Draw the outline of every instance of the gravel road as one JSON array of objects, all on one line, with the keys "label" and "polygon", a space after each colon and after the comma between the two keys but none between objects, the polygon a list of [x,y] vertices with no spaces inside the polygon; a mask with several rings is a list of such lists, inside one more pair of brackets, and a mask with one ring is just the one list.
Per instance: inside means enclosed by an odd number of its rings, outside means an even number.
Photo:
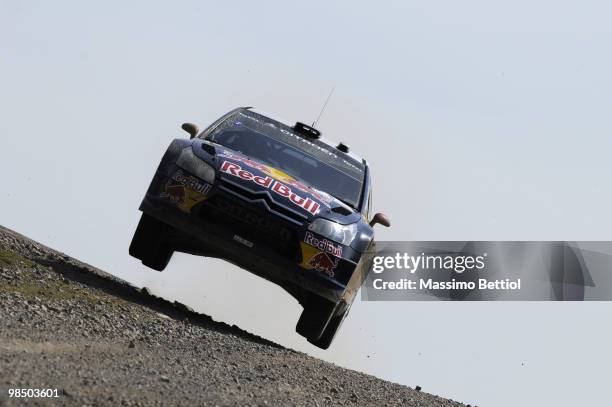
[{"label": "gravel road", "polygon": [[[122,405],[126,406],[171,405],[307,405],[311,406],[352,405],[460,406],[461,404],[361,373],[345,369],[272,343],[235,327],[213,321],[209,316],[195,313],[186,306],[151,296],[146,289],[140,290],[117,278],[28,239],[0,226],[0,405]],[[17,399],[8,397],[9,388],[58,389],[58,398]]]}]

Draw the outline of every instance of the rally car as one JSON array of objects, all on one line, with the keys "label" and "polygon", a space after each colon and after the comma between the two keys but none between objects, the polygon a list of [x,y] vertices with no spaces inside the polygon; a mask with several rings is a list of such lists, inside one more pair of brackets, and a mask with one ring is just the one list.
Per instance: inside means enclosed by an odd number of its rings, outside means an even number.
[{"label": "rally car", "polygon": [[245,107],[230,111],[200,133],[196,125],[187,122],[181,127],[191,135],[190,139],[174,139],[164,154],[140,207],[142,214],[128,252],[150,268],[160,271],[166,267],[174,251],[224,259],[279,285],[297,299],[304,308],[295,330],[314,345],[324,349],[328,348],[348,311],[368,271],[365,266],[373,241],[375,224],[391,225],[384,214],[371,215],[372,201],[370,171],[365,160],[350,152],[346,144],[326,142],[317,129],[299,122],[293,124],[271,117],[251,108]]}]

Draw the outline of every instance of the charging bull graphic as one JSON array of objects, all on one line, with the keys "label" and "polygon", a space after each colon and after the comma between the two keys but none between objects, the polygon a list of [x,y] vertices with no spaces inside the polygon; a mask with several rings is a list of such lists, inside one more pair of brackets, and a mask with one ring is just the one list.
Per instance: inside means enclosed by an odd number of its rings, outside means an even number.
[{"label": "charging bull graphic", "polygon": [[324,273],[331,277],[335,275],[334,271],[338,264],[339,260],[337,257],[333,261],[328,254],[321,252],[312,257],[309,262],[309,265],[316,270]]},{"label": "charging bull graphic", "polygon": [[203,183],[193,176],[185,175],[182,171],[178,170],[167,183],[161,197],[166,197],[172,202],[176,204],[183,212],[190,212],[193,206],[206,199],[206,195],[209,191],[211,187],[209,184]]},{"label": "charging bull graphic", "polygon": [[185,189],[182,185],[178,184],[172,185],[167,185],[165,189],[165,194],[173,203],[182,204],[185,202]]}]

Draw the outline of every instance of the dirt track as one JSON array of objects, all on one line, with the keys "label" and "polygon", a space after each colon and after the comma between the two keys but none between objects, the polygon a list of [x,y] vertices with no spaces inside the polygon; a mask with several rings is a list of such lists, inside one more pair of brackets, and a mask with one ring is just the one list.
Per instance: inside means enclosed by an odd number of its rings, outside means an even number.
[{"label": "dirt track", "polygon": [[185,306],[157,298],[103,272],[0,227],[0,405],[20,405],[27,400],[8,398],[8,388],[58,389],[59,398],[49,399],[28,399],[27,405],[316,405],[372,405],[457,406],[461,404],[334,365],[282,347],[234,327],[213,321],[210,317],[193,312]]}]

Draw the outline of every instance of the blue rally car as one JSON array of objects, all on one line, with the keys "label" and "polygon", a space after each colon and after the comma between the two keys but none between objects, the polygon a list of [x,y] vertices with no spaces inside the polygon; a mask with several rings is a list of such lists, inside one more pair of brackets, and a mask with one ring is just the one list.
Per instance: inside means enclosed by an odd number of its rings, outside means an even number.
[{"label": "blue rally car", "polygon": [[324,140],[318,130],[299,122],[293,125],[269,117],[251,108],[238,108],[226,114],[200,133],[196,125],[187,122],[181,127],[190,134],[191,139],[174,139],[164,154],[140,207],[143,213],[128,251],[146,266],[161,271],[166,267],[174,251],[224,259],[279,285],[297,299],[304,308],[295,330],[314,345],[324,349],[328,348],[348,311],[368,271],[366,266],[368,249],[373,243],[375,224],[390,225],[388,218],[382,214],[371,215],[372,201],[370,171],[366,161],[350,152],[347,146],[341,143],[336,145]]}]

